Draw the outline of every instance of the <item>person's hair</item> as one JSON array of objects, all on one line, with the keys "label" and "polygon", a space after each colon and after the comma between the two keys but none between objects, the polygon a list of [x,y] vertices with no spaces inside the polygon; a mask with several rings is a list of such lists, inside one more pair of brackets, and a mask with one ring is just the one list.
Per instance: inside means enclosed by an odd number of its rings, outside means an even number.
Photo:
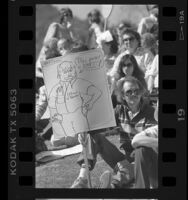
[{"label": "person's hair", "polygon": [[153,25],[150,30],[150,33],[154,35],[155,39],[158,40],[158,30],[159,32],[158,27],[158,23],[157,23],[153,24]]},{"label": "person's hair", "polygon": [[89,18],[87,19],[91,21],[91,23],[95,23],[99,24],[101,22],[101,18],[102,16],[99,10],[95,9],[93,10],[92,11],[88,13],[87,17]]},{"label": "person's hair", "polygon": [[54,37],[53,37],[49,39],[43,43],[44,48],[45,47],[49,47],[51,49],[57,49],[57,47],[58,39]]},{"label": "person's hair", "polygon": [[153,54],[155,52],[153,52],[156,47],[156,38],[154,34],[148,33],[144,33],[142,36],[142,47],[148,49],[150,49]]},{"label": "person's hair", "polygon": [[148,12],[149,12],[154,9],[159,7],[157,6],[159,5],[155,4],[153,5],[146,5],[146,8]]},{"label": "person's hair", "polygon": [[70,49],[70,47],[74,44],[72,40],[68,38],[63,38],[59,40],[57,44],[58,46],[60,42],[61,43],[62,41],[63,47],[65,50]]},{"label": "person's hair", "polygon": [[[125,102],[125,101],[123,97],[124,95],[124,91],[123,87],[126,82],[129,82],[133,84],[137,84],[142,95],[142,97],[145,91],[145,89],[140,81],[136,78],[132,76],[126,76],[128,77],[124,77],[120,79],[117,83],[117,86],[116,93],[118,102],[122,103]],[[140,98],[143,100],[143,97]]]},{"label": "person's hair", "polygon": [[60,18],[59,16],[59,21],[61,24],[64,20],[64,15],[66,14],[70,16],[72,18],[73,18],[73,14],[71,9],[69,8],[62,8],[62,10],[61,8],[59,12]]},{"label": "person's hair", "polygon": [[112,55],[116,54],[118,51],[118,43],[117,39],[114,34],[111,33],[113,40],[109,42],[104,42],[105,44],[110,45],[110,51]]},{"label": "person's hair", "polygon": [[125,29],[129,28],[130,29],[134,29],[135,27],[136,26],[129,21],[124,21],[126,20],[123,21],[120,23],[119,24],[117,27],[120,32],[124,30]]},{"label": "person's hair", "polygon": [[154,15],[154,16],[158,18],[159,11],[158,7],[153,7],[149,12]]},{"label": "person's hair", "polygon": [[146,89],[146,86],[147,88],[146,83],[144,78],[144,74],[143,72],[138,66],[138,64],[134,56],[130,54],[127,54],[123,56],[120,61],[119,66],[118,65],[117,71],[114,77],[115,77],[116,80],[118,80],[122,78],[123,77],[125,77],[125,73],[124,75],[123,70],[124,63],[128,60],[130,60],[133,66],[133,73],[134,74],[130,75],[138,79]]},{"label": "person's hair", "polygon": [[47,59],[57,57],[59,56],[58,48],[57,47],[58,39],[53,37],[47,40],[48,41],[43,42],[43,47],[46,47],[50,49],[50,55],[47,55],[49,56],[45,58]]},{"label": "person's hair", "polygon": [[122,31],[121,36],[122,37],[124,36],[122,35],[129,34],[133,35],[138,42],[138,46],[142,45],[141,44],[141,39],[140,34],[136,31],[132,30],[134,29],[128,28],[126,28]]}]

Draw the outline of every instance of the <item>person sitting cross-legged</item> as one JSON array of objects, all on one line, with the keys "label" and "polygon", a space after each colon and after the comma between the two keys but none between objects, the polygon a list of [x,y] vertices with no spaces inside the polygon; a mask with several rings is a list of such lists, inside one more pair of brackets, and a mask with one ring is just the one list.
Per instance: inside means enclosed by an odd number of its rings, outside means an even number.
[{"label": "person sitting cross-legged", "polygon": [[[134,149],[131,144],[133,137],[148,128],[156,125],[157,121],[154,118],[154,107],[150,106],[148,102],[144,100],[143,96],[144,92],[143,87],[139,80],[133,77],[129,76],[121,79],[118,82],[119,95],[118,97],[122,104],[116,105],[116,115],[117,123],[120,128],[119,131],[120,137],[120,141],[121,145],[120,148],[125,151],[125,160],[120,162],[125,164],[124,165],[123,171],[131,171],[130,165],[132,166],[132,170],[134,170],[134,166],[130,164],[134,161],[133,153]],[[108,177],[112,175],[108,172],[105,172],[101,177],[101,184],[103,188],[120,188],[125,187],[125,184],[122,182],[121,173],[117,173],[112,176],[112,178]],[[109,182],[107,181],[112,180]]]}]

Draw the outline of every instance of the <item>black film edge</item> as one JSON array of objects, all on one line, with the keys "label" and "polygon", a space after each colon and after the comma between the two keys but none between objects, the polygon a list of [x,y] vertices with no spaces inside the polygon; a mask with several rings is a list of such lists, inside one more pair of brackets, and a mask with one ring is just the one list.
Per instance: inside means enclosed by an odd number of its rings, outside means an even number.
[{"label": "black film edge", "polygon": [[[186,149],[187,133],[186,119],[187,111],[187,22],[187,0],[175,1],[160,1],[156,3],[159,5],[159,94],[159,147],[158,168],[159,174],[158,176],[159,188],[152,191],[144,190],[121,190],[121,194],[118,190],[112,191],[103,190],[102,194],[98,191],[83,192],[63,189],[35,189],[35,182],[35,105],[35,26],[36,4],[39,2],[17,0],[13,1],[9,0],[9,19],[8,42],[9,48],[8,79],[8,103],[9,107],[8,136],[8,190],[9,200],[15,199],[22,200],[22,199],[51,198],[85,198],[133,198],[137,199],[142,198],[156,198],[160,200],[165,200],[169,199],[174,200],[181,198],[182,200],[186,199],[186,177],[187,153]],[[134,4],[141,3],[134,1]]]}]

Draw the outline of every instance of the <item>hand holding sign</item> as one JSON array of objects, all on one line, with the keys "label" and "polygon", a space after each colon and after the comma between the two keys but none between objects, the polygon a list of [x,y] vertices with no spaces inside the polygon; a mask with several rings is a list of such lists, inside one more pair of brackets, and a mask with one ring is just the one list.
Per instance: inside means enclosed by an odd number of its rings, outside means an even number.
[{"label": "hand holding sign", "polygon": [[106,29],[107,19],[110,15],[112,11],[113,6],[111,5],[102,5],[102,10],[101,11],[103,16],[105,20],[104,32]]}]

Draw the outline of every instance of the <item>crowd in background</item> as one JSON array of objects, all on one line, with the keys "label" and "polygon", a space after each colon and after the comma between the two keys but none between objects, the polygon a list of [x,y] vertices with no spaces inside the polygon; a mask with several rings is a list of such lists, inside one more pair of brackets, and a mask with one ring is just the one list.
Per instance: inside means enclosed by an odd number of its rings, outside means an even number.
[{"label": "crowd in background", "polygon": [[[98,48],[102,48],[104,55],[106,74],[111,95],[120,137],[120,149],[124,149],[125,155],[114,147],[104,136],[99,134],[100,130],[88,135],[87,142],[87,146],[90,158],[88,158],[90,171],[94,168],[97,154],[100,153],[102,157],[115,171],[111,182],[107,181],[111,175],[108,171],[101,178],[102,188],[121,188],[135,181],[135,188],[157,188],[157,167],[158,127],[157,123],[158,119],[155,115],[157,111],[158,91],[159,58],[158,53],[158,6],[151,7],[153,8],[148,7],[149,16],[142,18],[137,28],[133,27],[129,24],[121,22],[118,26],[104,30],[104,23],[103,18],[99,10],[95,9],[88,13],[89,33],[87,41],[84,45],[72,27],[72,23],[74,19],[71,9],[67,8],[62,8],[59,12],[59,22],[53,22],[49,27],[45,36],[40,54],[36,63],[36,94],[37,98],[36,109],[36,120],[39,125],[37,128],[42,127],[40,131],[46,126],[46,122],[43,124],[38,123],[46,110],[48,105],[42,70],[41,61],[75,52],[83,51]],[[81,167],[79,175],[71,187],[74,188],[86,188],[88,184],[86,176],[86,170],[82,154],[77,162]],[[63,138],[57,145],[52,141],[53,145],[58,146],[59,144],[74,145],[78,143],[78,138],[81,144],[85,139],[81,137],[67,140]],[[131,166],[132,161],[135,165],[134,171]]]},{"label": "crowd in background", "polygon": [[[90,49],[98,48],[100,47],[103,49],[107,74],[112,91],[117,81],[124,76],[128,75],[132,75],[139,79],[146,87],[149,93],[157,92],[158,84],[158,17],[157,19],[158,11],[157,6],[149,9],[150,16],[142,18],[138,26],[137,30],[128,23],[120,23],[118,26],[108,30],[104,30],[104,20],[99,10],[95,9],[90,12],[87,16],[90,27],[87,41],[85,44],[80,40],[78,35],[74,32],[72,25],[74,20],[72,11],[68,8],[62,8],[60,11],[59,23],[57,22],[50,24],[43,42],[43,46],[36,63],[36,92],[38,92],[39,87],[43,85],[43,77],[41,64],[41,60],[45,60],[51,58],[67,54],[73,49],[79,47],[84,46]],[[124,63],[128,62],[132,63],[132,67],[127,67],[130,69],[125,71]],[[136,58],[136,62],[132,61]]]}]

